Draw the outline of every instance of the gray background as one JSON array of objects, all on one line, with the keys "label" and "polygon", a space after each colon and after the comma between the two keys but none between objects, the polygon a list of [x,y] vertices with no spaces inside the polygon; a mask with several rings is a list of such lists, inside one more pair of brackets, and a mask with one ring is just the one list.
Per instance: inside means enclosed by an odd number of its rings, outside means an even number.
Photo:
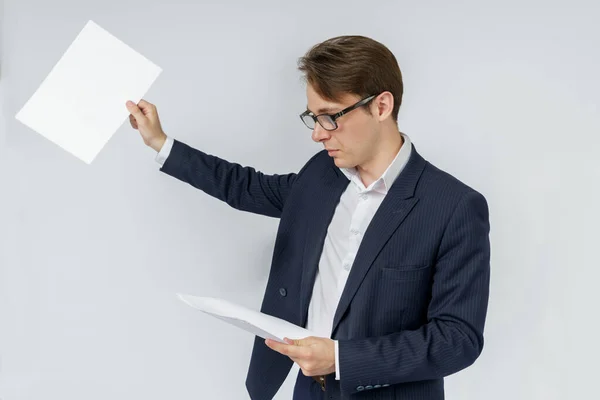
[{"label": "gray background", "polygon": [[[239,212],[158,171],[154,153],[128,125],[123,125],[92,164],[88,166],[13,118],[90,18],[165,70],[145,98],[157,104],[167,134],[209,153],[270,173],[296,172],[319,149],[297,117],[307,102],[295,61],[315,43],[342,34],[363,34],[383,42],[396,54],[405,78],[405,94],[399,124],[429,161],[483,192],[490,204],[492,232],[492,281],[484,353],[473,366],[446,379],[447,399],[571,399],[597,396],[597,315],[600,172],[597,151],[600,120],[598,109],[600,47],[599,6],[597,1],[376,1],[283,2],[269,1],[144,1],[4,0],[1,16],[0,133],[0,396],[3,400],[190,399],[247,399],[244,382],[253,340],[252,336],[188,307],[176,298],[175,292],[221,297],[259,309],[267,275],[278,220]],[[296,367],[276,397],[290,399]]]}]

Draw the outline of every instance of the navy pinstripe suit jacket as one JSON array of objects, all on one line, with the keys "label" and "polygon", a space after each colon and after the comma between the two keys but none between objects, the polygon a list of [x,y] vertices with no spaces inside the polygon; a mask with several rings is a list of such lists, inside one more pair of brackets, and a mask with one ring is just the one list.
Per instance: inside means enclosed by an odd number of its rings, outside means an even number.
[{"label": "navy pinstripe suit jacket", "polygon": [[[409,161],[390,189],[365,233],[335,314],[331,338],[339,340],[340,381],[336,381],[334,374],[327,376],[327,397],[335,399],[377,399],[436,400],[444,398],[443,378],[472,364],[482,351],[484,325],[488,302],[490,271],[489,223],[487,202],[481,194],[426,161],[414,148]],[[206,154],[176,140],[172,150],[161,171],[192,185],[240,210],[280,218],[269,278],[261,308],[263,312],[305,327],[310,298],[327,229],[340,198],[349,183],[324,150],[313,156],[297,174],[270,175]],[[289,373],[292,363],[291,359],[269,349],[258,336],[255,340],[246,383],[247,389],[253,400],[272,399]]]}]

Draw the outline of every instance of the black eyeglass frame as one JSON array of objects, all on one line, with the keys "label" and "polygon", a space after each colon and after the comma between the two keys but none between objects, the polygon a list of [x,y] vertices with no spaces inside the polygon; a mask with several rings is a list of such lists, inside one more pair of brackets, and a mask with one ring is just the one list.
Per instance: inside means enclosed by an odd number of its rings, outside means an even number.
[{"label": "black eyeglass frame", "polygon": [[[336,120],[341,117],[356,109],[366,105],[375,98],[377,97],[377,95],[373,95],[363,99],[356,103],[334,114],[323,114],[315,115],[311,111],[307,110],[300,114],[299,116],[302,121],[306,127],[312,130],[315,128],[313,126],[312,128],[305,122],[304,117],[309,115],[313,120],[315,124],[319,123],[325,130],[330,131],[335,131],[338,127]],[[333,129],[328,129],[319,121],[319,117],[323,117],[324,116],[329,117],[334,127]]]}]

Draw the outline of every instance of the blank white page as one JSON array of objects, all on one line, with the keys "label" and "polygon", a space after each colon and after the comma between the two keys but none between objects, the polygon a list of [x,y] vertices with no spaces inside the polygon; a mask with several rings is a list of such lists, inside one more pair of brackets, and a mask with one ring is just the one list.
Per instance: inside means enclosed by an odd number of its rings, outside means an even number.
[{"label": "blank white page", "polygon": [[232,303],[223,299],[208,297],[201,297],[183,294],[178,294],[178,296],[183,302],[212,316],[265,339],[269,338],[283,343],[285,337],[292,339],[299,339],[318,335],[306,329],[279,318]]},{"label": "blank white page", "polygon": [[159,67],[93,22],[89,21],[53,68],[37,90],[16,115],[19,121],[85,162],[90,164],[112,136],[129,116],[125,104],[128,99],[138,103],[162,71]]}]

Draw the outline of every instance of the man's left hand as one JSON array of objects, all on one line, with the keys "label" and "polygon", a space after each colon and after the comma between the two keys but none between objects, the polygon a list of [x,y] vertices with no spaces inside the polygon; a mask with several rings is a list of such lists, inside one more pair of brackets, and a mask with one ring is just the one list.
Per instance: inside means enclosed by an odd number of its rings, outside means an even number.
[{"label": "man's left hand", "polygon": [[335,345],[333,340],[328,338],[314,337],[313,336],[302,339],[293,340],[284,337],[285,343],[281,343],[267,338],[265,342],[268,347],[282,354],[287,356],[300,366],[302,371],[305,376],[313,376],[326,375],[335,372]]}]

